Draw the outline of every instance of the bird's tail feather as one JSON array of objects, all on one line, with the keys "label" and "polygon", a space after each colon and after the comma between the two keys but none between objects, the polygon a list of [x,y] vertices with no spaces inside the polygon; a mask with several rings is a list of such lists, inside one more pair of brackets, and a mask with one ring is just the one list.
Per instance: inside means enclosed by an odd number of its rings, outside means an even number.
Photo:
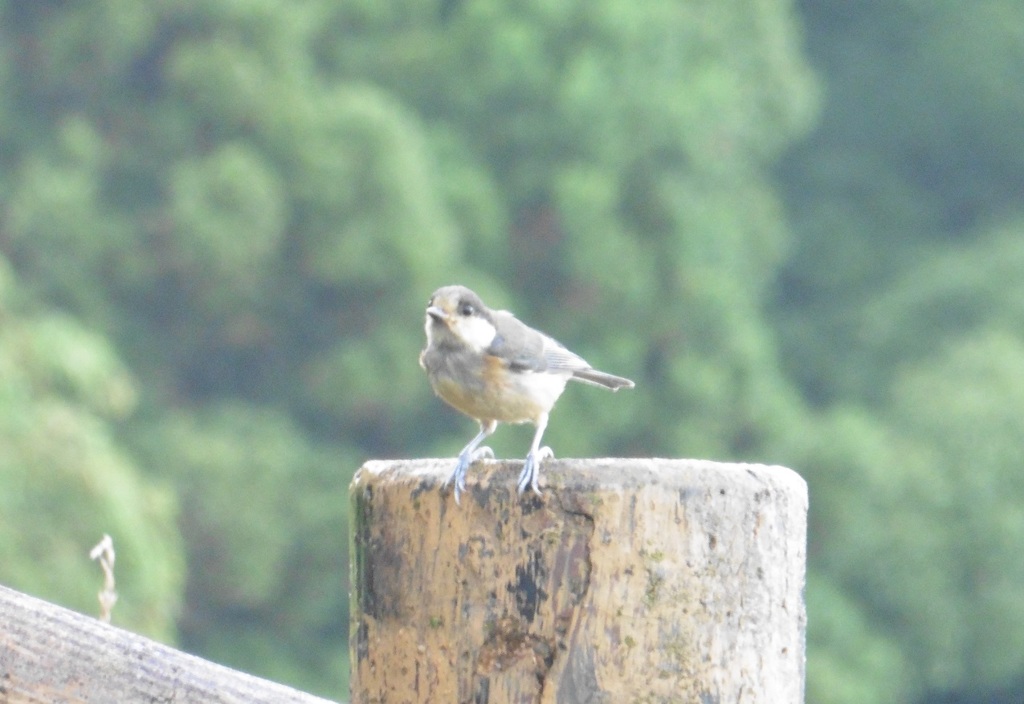
[{"label": "bird's tail feather", "polygon": [[635,386],[634,382],[628,379],[589,368],[590,369],[575,370],[572,377],[574,380],[614,391],[624,388],[632,388]]}]

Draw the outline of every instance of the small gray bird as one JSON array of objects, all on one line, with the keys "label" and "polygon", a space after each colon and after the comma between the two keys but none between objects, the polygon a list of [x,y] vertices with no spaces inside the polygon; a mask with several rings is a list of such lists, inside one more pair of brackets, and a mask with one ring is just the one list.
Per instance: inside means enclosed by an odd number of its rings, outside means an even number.
[{"label": "small gray bird", "polygon": [[536,431],[517,485],[521,494],[528,486],[539,496],[539,464],[553,455],[551,448],[539,446],[550,412],[570,379],[614,391],[634,387],[634,381],[596,370],[583,359],[552,338],[525,325],[508,312],[490,310],[473,291],[463,286],[453,285],[436,290],[427,305],[425,326],[427,345],[418,358],[436,394],[454,408],[476,420],[481,430],[460,453],[454,471],[445,484],[453,483],[456,504],[465,488],[465,476],[469,465],[482,458],[495,456],[490,448],[478,445],[494,432],[499,422],[535,424]]}]

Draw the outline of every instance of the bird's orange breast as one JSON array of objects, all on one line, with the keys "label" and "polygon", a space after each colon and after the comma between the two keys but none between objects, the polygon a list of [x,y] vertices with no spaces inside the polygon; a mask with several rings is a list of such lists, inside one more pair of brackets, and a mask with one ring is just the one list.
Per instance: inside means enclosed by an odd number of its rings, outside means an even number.
[{"label": "bird's orange breast", "polygon": [[461,369],[456,375],[440,374],[432,379],[433,388],[440,397],[456,409],[477,420],[494,420],[510,423],[535,422],[538,417],[549,410],[564,388],[566,379],[547,374],[511,372],[500,358],[485,355],[482,363],[473,369]]}]

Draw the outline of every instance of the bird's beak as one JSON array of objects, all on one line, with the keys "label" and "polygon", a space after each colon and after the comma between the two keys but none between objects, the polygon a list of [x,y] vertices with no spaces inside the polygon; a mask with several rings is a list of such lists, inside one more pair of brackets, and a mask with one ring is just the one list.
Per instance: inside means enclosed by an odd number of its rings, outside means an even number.
[{"label": "bird's beak", "polygon": [[448,317],[444,310],[437,306],[431,305],[426,309],[426,313],[429,317],[438,322],[444,322]]}]

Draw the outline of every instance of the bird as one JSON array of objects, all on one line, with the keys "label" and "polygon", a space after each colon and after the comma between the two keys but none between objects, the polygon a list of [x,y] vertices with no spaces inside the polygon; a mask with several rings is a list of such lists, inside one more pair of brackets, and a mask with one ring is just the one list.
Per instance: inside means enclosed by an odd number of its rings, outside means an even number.
[{"label": "bird", "polygon": [[551,337],[522,323],[509,311],[489,309],[477,294],[465,286],[449,285],[437,289],[429,299],[425,319],[426,345],[418,359],[435,394],[455,409],[477,421],[480,431],[460,452],[454,469],[442,488],[452,484],[456,504],[460,504],[460,494],[466,490],[465,478],[468,467],[479,459],[495,457],[491,449],[479,445],[495,431],[499,423],[532,423],[536,429],[518,481],[518,491],[521,495],[528,487],[539,496],[540,463],[554,456],[550,447],[539,446],[552,409],[570,380],[614,391],[635,387],[633,380],[596,370],[582,358]]}]

